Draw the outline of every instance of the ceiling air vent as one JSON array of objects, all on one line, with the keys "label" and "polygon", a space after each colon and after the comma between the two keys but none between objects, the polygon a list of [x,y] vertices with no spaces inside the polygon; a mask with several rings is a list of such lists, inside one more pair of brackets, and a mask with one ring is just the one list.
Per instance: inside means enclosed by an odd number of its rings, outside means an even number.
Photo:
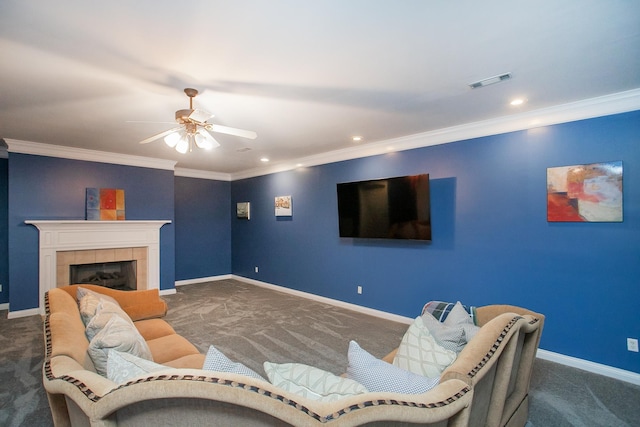
[{"label": "ceiling air vent", "polygon": [[475,82],[468,84],[473,89],[479,88],[511,79],[512,76],[511,73],[506,73],[488,78]]}]

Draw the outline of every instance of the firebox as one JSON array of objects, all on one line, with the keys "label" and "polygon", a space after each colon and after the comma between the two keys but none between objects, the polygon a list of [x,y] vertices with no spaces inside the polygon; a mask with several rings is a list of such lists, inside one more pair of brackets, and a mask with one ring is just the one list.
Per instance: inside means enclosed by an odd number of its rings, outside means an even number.
[{"label": "firebox", "polygon": [[137,290],[136,269],[136,260],[124,261],[74,265],[69,265],[70,281],[71,284],[92,284],[118,290]]}]

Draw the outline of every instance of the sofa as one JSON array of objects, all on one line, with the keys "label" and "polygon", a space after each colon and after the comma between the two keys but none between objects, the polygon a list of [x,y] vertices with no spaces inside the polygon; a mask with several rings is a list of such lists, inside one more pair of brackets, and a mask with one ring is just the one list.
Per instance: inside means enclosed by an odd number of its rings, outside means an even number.
[{"label": "sofa", "polygon": [[[542,316],[516,307],[494,306],[478,308],[478,321],[483,325],[475,338],[468,343],[455,362],[447,368],[434,388],[419,394],[384,392],[367,392],[328,402],[311,399],[278,387],[267,381],[233,372],[203,370],[206,356],[162,319],[168,308],[156,290],[124,292],[93,285],[73,285],[49,290],[45,298],[43,381],[55,426],[105,426],[194,425],[244,426],[283,425],[305,426],[406,425],[457,426],[480,425],[524,425],[527,417],[529,380],[543,320]],[[76,296],[79,287],[112,297],[127,314],[148,346],[154,362],[163,365],[163,369],[139,375],[123,383],[115,382],[98,373],[88,353],[89,345]]]}]

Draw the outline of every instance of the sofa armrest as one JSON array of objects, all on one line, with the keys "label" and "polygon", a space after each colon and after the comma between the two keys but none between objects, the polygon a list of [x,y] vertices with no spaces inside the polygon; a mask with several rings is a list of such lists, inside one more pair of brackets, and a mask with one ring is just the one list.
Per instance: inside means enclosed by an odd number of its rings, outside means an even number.
[{"label": "sofa armrest", "polygon": [[529,315],[540,320],[540,330],[545,319],[545,315],[521,307],[510,305],[486,305],[488,306],[476,307],[476,313],[477,323],[480,327],[484,325],[494,318],[505,313],[515,313],[522,316]]},{"label": "sofa armrest", "polygon": [[166,302],[160,297],[158,289],[128,291],[116,290],[96,285],[84,284],[75,284],[59,288],[65,290],[76,300],[77,287],[82,287],[114,298],[128,315],[134,321],[165,316],[168,308]]}]

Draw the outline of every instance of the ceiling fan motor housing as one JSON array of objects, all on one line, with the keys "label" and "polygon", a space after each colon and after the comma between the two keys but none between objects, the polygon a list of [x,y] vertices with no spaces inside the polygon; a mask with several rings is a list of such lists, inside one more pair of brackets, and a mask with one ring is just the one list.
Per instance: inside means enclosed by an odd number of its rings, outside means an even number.
[{"label": "ceiling fan motor housing", "polygon": [[183,124],[191,122],[190,117],[194,110],[192,109],[184,109],[176,111],[175,116],[176,122],[180,123],[178,124]]}]

